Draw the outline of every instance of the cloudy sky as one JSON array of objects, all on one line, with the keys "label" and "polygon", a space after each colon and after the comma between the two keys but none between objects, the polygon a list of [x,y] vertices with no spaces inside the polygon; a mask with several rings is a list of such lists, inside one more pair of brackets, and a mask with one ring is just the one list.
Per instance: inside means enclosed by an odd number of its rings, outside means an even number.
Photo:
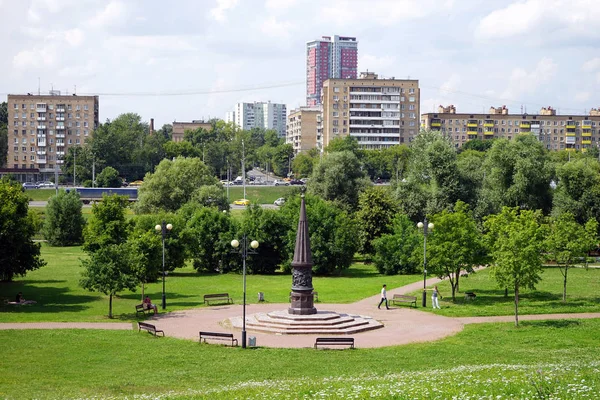
[{"label": "cloudy sky", "polygon": [[422,91],[421,110],[429,113],[439,104],[455,104],[460,112],[480,112],[490,106],[506,104],[513,112],[519,112],[522,105],[530,113],[537,112],[541,106],[553,105],[561,113],[580,113],[600,105],[600,8],[595,0],[301,0],[0,0],[0,101],[5,101],[7,93],[37,92],[39,79],[41,92],[53,89],[71,93],[100,95],[100,119],[104,120],[125,112],[137,112],[146,120],[154,117],[158,126],[170,122],[223,116],[239,101],[269,101],[286,103],[291,110],[305,103],[305,42],[325,35],[357,36],[359,43],[359,70],[374,71],[386,77],[419,79]]}]

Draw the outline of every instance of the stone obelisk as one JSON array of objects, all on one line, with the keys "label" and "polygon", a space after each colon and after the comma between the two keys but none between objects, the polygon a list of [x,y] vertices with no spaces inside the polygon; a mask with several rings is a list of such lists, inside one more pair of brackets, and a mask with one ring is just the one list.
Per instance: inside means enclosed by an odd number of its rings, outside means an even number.
[{"label": "stone obelisk", "polygon": [[312,279],[312,255],[310,247],[310,242],[304,195],[303,189],[301,196],[300,214],[297,231],[294,256],[291,264],[293,277],[292,284],[291,305],[287,313],[298,315],[307,315],[316,314],[317,310],[314,306]]}]

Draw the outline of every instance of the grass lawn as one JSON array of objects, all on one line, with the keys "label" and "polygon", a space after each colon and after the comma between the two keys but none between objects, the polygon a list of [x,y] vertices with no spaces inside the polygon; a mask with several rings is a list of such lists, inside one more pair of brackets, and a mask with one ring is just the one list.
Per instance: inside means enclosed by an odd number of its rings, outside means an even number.
[{"label": "grass lawn", "polygon": [[[521,328],[514,328],[511,323],[469,325],[459,334],[436,342],[375,349],[331,350],[258,348],[245,350],[169,338],[157,339],[147,334],[129,331],[51,330],[0,331],[0,341],[3,345],[3,361],[0,365],[0,398],[120,398],[136,396],[147,398],[237,399],[248,398],[272,399],[327,398],[398,398],[462,399],[547,398],[595,398],[600,391],[600,362],[597,333],[600,329],[600,320],[523,322]],[[538,395],[539,388],[546,396]]]},{"label": "grass lawn", "polygon": [[[299,191],[299,186],[254,186],[246,185],[246,198],[254,203],[265,204],[272,204],[278,198],[283,197],[288,198],[291,194]],[[243,187],[239,186],[230,186],[229,193],[229,198],[231,204],[234,200],[243,198]]]},{"label": "grass lawn", "polygon": [[[567,303],[562,302],[563,279],[562,275],[557,267],[545,267],[541,280],[534,291],[526,289],[520,289],[519,314],[577,313],[582,312],[600,312],[600,268],[571,268],[568,273],[567,296]],[[446,281],[439,283],[438,288],[444,297],[440,302],[441,310],[435,310],[437,314],[449,316],[473,316],[514,315],[514,292],[505,298],[503,289],[499,289],[487,269],[478,272],[460,280],[460,292],[456,297],[456,303],[452,303],[450,283]],[[476,292],[476,300],[465,301],[464,292]],[[431,298],[428,292],[427,304],[431,308]],[[420,304],[421,291],[413,293],[419,297]]]},{"label": "grass lawn", "polygon": [[[81,272],[80,259],[86,256],[80,247],[56,248],[44,244],[42,248],[42,257],[49,264],[18,279],[11,283],[0,283],[1,296],[12,300],[20,290],[25,298],[37,301],[35,305],[20,306],[0,305],[0,322],[65,321],[106,321],[108,312],[108,297],[101,294],[84,290],[78,284]],[[356,263],[340,277],[313,277],[313,284],[319,295],[320,302],[330,303],[350,303],[378,293],[384,281],[390,289],[420,280],[420,275],[381,276],[373,265]],[[199,274],[190,267],[175,271],[167,277],[166,286],[168,309],[170,311],[203,306],[203,294],[228,292],[237,304],[242,301],[242,278],[240,274]],[[266,301],[273,303],[287,303],[292,280],[291,275],[283,274],[249,276],[247,280],[247,299],[249,303],[256,302],[258,292],[264,292]],[[141,289],[134,293],[125,290],[113,302],[113,312],[117,320],[135,320],[134,305],[141,303]],[[158,282],[147,286],[146,291],[156,303],[160,301],[162,290],[162,284]]]},{"label": "grass lawn", "polygon": [[27,189],[25,192],[28,196],[30,199],[30,201],[47,201],[50,197],[55,195],[57,191],[53,188],[51,189]]}]

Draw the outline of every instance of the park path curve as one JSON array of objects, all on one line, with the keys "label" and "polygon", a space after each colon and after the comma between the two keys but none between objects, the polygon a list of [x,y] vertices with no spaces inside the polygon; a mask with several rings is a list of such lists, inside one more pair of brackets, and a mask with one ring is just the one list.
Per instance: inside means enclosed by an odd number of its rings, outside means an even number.
[{"label": "park path curve", "polygon": [[[390,310],[376,309],[381,296],[377,294],[351,304],[337,304],[315,303],[318,311],[330,311],[347,314],[369,316],[384,324],[382,328],[353,335],[357,347],[370,348],[392,346],[413,343],[435,341],[462,331],[465,324],[494,322],[514,322],[514,316],[467,317],[447,317],[405,306],[390,306]],[[205,307],[165,313],[148,318],[147,322],[154,324],[168,336],[197,341],[199,330],[208,331],[231,332],[239,339],[240,331],[230,326],[228,319],[242,315],[242,304]],[[134,323],[88,323],[66,322],[37,322],[33,323],[0,323],[0,330],[13,329],[99,329],[128,330],[135,329]],[[318,335],[285,335],[257,332],[247,329],[248,337],[255,336],[257,346],[280,348],[301,348],[312,347]],[[519,320],[540,320],[600,318],[600,313],[577,313],[573,314],[558,314],[520,315]],[[259,304],[247,304],[246,309],[247,314],[262,313],[287,309],[290,304],[261,303]],[[422,289],[424,283],[420,281],[400,287],[388,290],[389,299],[395,294],[408,294]],[[439,278],[431,278],[426,281],[427,287],[440,282]],[[430,305],[431,298],[426,300]],[[422,301],[418,297],[417,304]]]}]

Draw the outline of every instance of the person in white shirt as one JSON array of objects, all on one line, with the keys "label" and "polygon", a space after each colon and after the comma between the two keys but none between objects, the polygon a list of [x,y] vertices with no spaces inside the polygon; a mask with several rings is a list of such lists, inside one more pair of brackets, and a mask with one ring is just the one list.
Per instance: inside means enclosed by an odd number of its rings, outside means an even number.
[{"label": "person in white shirt", "polygon": [[435,309],[440,309],[438,296],[439,297],[441,297],[437,286],[434,286],[434,288],[432,292],[432,307]]},{"label": "person in white shirt", "polygon": [[387,309],[389,310],[388,302],[387,300],[387,296],[386,285],[384,284],[381,291],[381,300],[378,306],[378,309],[380,309],[381,304],[385,302],[386,308]]}]

